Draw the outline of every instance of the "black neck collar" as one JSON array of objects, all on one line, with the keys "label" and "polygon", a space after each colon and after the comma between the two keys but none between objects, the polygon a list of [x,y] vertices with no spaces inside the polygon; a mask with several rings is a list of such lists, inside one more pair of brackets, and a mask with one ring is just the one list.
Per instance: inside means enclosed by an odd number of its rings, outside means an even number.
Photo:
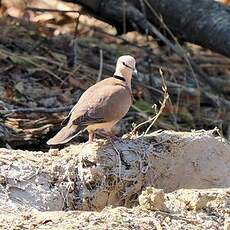
[{"label": "black neck collar", "polygon": [[114,75],[114,78],[118,79],[122,81],[126,82],[125,78],[117,75]]}]

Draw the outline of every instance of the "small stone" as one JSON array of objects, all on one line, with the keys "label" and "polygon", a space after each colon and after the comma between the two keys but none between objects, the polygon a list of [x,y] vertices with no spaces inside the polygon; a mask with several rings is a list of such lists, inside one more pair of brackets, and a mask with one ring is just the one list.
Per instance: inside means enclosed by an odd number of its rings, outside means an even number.
[{"label": "small stone", "polygon": [[60,155],[59,149],[51,149],[50,148],[49,153],[51,156],[56,156]]},{"label": "small stone", "polygon": [[230,230],[230,219],[228,222],[227,220],[224,224],[224,230]]},{"label": "small stone", "polygon": [[157,189],[152,187],[148,187],[145,191],[143,191],[141,195],[139,197],[139,203],[141,207],[142,208],[150,210],[164,210],[165,208],[165,200],[164,195],[165,195],[163,190],[161,189]]},{"label": "small stone", "polygon": [[5,184],[6,186],[6,178],[2,175],[0,175],[0,184],[4,186]]},{"label": "small stone", "polygon": [[167,223],[170,223],[171,219],[167,216],[165,219],[166,224]]}]

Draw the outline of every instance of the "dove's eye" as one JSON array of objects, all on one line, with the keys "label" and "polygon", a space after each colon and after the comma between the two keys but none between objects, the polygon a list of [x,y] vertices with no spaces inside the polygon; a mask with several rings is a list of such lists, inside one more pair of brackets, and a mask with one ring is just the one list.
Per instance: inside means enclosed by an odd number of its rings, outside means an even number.
[{"label": "dove's eye", "polygon": [[130,69],[135,70],[133,68],[128,65],[124,62],[122,62],[123,65]]}]

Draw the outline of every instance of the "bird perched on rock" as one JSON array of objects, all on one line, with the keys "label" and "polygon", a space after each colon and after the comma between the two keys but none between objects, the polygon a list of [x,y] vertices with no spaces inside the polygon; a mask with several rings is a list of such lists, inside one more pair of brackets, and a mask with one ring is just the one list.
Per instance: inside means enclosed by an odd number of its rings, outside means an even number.
[{"label": "bird perched on rock", "polygon": [[95,134],[94,134],[97,129],[102,129],[108,131],[110,131],[113,126],[126,115],[132,103],[131,81],[133,73],[137,73],[135,66],[136,62],[132,56],[128,55],[125,55],[118,58],[116,66],[116,70],[113,77],[107,78],[97,83],[86,90],[82,95],[77,103],[72,109],[68,115],[63,122],[64,127],[52,138],[46,143],[49,145],[54,145],[63,144],[69,142],[73,138],[80,134],[83,130],[87,129],[89,134],[89,142],[92,142],[94,139]]}]

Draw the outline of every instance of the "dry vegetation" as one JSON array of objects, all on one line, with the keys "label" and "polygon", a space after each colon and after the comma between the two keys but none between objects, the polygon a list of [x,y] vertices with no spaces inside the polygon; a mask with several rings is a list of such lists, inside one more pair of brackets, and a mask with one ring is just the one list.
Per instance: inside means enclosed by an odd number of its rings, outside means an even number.
[{"label": "dry vegetation", "polygon": [[[57,1],[13,1],[4,0],[0,9],[0,26],[1,30],[0,43],[0,147],[48,151],[45,141],[59,129],[58,125],[85,89],[99,80],[112,75],[117,57],[123,54],[133,54],[137,59],[137,67],[140,73],[140,78],[133,81],[134,104],[128,114],[117,127],[117,132],[120,136],[132,130],[132,133],[119,141],[111,142],[100,140],[93,145],[72,145],[59,151],[40,152],[0,149],[0,229],[7,229],[45,229],[222,229],[229,230],[230,186],[229,145],[220,135],[230,139],[230,59],[191,44],[181,44],[192,63],[178,56],[166,46],[161,46],[154,38],[133,32],[118,37],[114,28],[107,24],[86,15],[75,12],[64,13],[63,10],[80,10],[78,6]],[[158,132],[140,137],[138,133],[160,129],[183,131],[194,129],[212,129],[219,127],[218,138],[213,136],[216,131],[183,133],[171,132]],[[40,12],[27,6],[56,10]],[[77,138],[78,143],[85,140],[84,136]],[[115,208],[111,206],[125,206]]]},{"label": "dry vegetation", "polygon": [[[101,78],[111,76],[114,70],[114,65],[117,57],[122,54],[132,53],[137,59],[137,66],[140,72],[140,78],[133,81],[134,104],[128,115],[121,124],[118,132],[122,133],[127,132],[127,128],[133,123],[137,124],[150,118],[157,112],[154,104],[159,105],[159,101],[163,101],[162,80],[159,71],[160,67],[164,76],[170,97],[166,104],[161,116],[154,125],[153,129],[171,129],[183,131],[194,129],[211,129],[217,126],[225,136],[229,138],[229,111],[230,107],[229,98],[230,86],[229,82],[230,62],[227,58],[188,44],[183,46],[195,65],[191,65],[164,46],[160,48],[151,37],[142,36],[134,32],[121,36],[115,36],[115,31],[112,27],[93,18],[76,13],[38,12],[27,10],[24,14],[27,19],[13,19],[6,16],[1,18],[0,59],[1,79],[0,83],[1,95],[1,137],[3,144],[7,141],[10,146],[23,148],[24,140],[27,140],[26,146],[37,144],[42,145],[46,139],[56,131],[57,126],[53,127],[54,124],[59,123],[64,116],[63,112],[67,112],[76,101],[84,90]],[[40,4],[35,7],[52,8],[59,8],[55,5]],[[146,130],[149,123],[139,129],[140,132]],[[61,8],[67,10],[72,9],[72,5],[64,8],[62,3]],[[104,64],[101,69],[102,75],[100,73],[100,63]],[[2,11],[5,16],[8,11]],[[36,23],[29,23],[28,19]]]}]

